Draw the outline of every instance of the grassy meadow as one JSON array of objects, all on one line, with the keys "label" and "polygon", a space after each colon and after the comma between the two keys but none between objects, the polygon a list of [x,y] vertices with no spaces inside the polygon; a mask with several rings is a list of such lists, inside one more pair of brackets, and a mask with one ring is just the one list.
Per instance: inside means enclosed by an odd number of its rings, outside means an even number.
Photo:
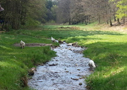
[{"label": "grassy meadow", "polygon": [[42,63],[44,63],[48,61],[53,57],[55,56],[55,52],[50,50],[50,46],[38,47],[26,47],[23,49],[14,46],[15,43],[19,43],[21,39],[27,43],[43,43],[52,44],[56,46],[59,44],[51,42],[50,38],[51,36],[57,39],[63,40],[67,42],[78,42],[79,45],[87,48],[83,53],[85,58],[86,57],[87,57],[95,61],[97,67],[94,72],[90,76],[86,78],[87,84],[87,88],[90,90],[127,90],[127,84],[126,86],[127,80],[127,59],[126,61],[127,55],[127,47],[126,49],[127,41],[127,35],[126,33],[111,31],[101,31],[97,29],[96,28],[94,24],[92,24],[87,26],[81,25],[74,25],[70,26],[66,25],[49,25],[41,26],[37,28],[29,30],[20,30],[12,31],[0,34],[0,54],[1,52],[0,59],[0,90],[28,90],[28,88],[23,85],[24,77],[28,77],[28,69]]},{"label": "grassy meadow", "polygon": [[[51,40],[46,39],[44,38],[40,38],[35,36],[25,35],[18,33],[19,31],[16,32],[12,31],[13,32],[9,32],[0,34],[0,90],[27,90],[27,87],[25,87],[25,82],[27,82],[26,77],[28,77],[28,70],[31,68],[36,66],[37,65],[44,63],[48,61],[53,57],[55,56],[55,52],[50,50],[50,48],[49,46],[39,47],[26,47],[23,49],[20,48],[22,47],[15,47],[14,44],[16,43],[20,43],[20,40],[22,40],[26,42],[27,43],[47,43],[52,44]],[[26,32],[30,32],[32,31],[28,31]]]}]

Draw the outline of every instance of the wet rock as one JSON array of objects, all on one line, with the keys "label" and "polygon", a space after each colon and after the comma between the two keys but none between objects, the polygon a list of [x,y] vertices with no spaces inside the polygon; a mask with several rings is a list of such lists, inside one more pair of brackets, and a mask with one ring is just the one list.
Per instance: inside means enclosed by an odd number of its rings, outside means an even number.
[{"label": "wet rock", "polygon": [[60,40],[59,39],[59,43],[62,44],[64,42]]},{"label": "wet rock", "polygon": [[80,79],[76,78],[71,78],[72,80],[76,80],[76,81]]},{"label": "wet rock", "polygon": [[73,43],[68,43],[67,46],[72,46]]},{"label": "wet rock", "polygon": [[54,64],[49,64],[49,66],[57,66],[59,64],[56,64],[52,63]]},{"label": "wet rock", "polygon": [[78,45],[76,41],[75,43],[72,43],[72,46],[77,46]]},{"label": "wet rock", "polygon": [[72,49],[70,48],[68,49],[72,51]]},{"label": "wet rock", "polygon": [[79,71],[80,71],[80,69],[76,69]]},{"label": "wet rock", "polygon": [[36,83],[35,86],[38,86]]},{"label": "wet rock", "polygon": [[39,82],[43,82],[43,80],[38,80]]},{"label": "wet rock", "polygon": [[59,72],[54,72],[57,73]]},{"label": "wet rock", "polygon": [[78,66],[76,63],[75,66]]},{"label": "wet rock", "polygon": [[67,73],[70,71],[65,71]]},{"label": "wet rock", "polygon": [[36,68],[34,67],[32,68],[28,71],[28,75],[31,76],[35,75],[34,74],[34,71],[36,71]]},{"label": "wet rock", "polygon": [[54,79],[50,79],[53,81],[54,81]]},{"label": "wet rock", "polygon": [[79,77],[75,76],[74,76],[71,77],[72,80],[77,80],[75,81],[79,80]]},{"label": "wet rock", "polygon": [[79,85],[82,85],[82,83],[79,83]]}]

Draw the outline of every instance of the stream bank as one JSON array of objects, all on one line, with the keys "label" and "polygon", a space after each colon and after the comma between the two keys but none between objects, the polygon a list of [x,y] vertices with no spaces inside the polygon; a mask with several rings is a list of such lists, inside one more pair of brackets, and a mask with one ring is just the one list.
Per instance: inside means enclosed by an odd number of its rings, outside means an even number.
[{"label": "stream bank", "polygon": [[83,56],[82,52],[86,49],[85,48],[79,47],[75,47],[66,43],[62,43],[64,44],[60,44],[60,46],[56,48],[52,49],[53,50],[55,51],[57,56],[51,59],[52,60],[46,63],[46,64],[42,66],[38,66],[36,71],[35,72],[33,77],[31,78],[33,79],[28,80],[28,83],[29,87],[30,87],[37,90],[87,90],[86,88],[86,84],[84,80],[84,78],[91,74],[91,70],[90,72],[89,69],[88,63],[90,59],[88,58],[83,57]]}]

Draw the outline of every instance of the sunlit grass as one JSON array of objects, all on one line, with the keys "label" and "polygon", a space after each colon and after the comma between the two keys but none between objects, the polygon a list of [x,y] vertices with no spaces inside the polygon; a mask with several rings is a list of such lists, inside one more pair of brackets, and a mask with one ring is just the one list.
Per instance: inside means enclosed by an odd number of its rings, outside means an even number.
[{"label": "sunlit grass", "polygon": [[35,36],[26,35],[22,34],[14,33],[14,30],[13,32],[3,33],[5,34],[0,34],[0,90],[27,90],[29,89],[25,87],[21,87],[23,86],[22,78],[28,76],[28,69],[35,67],[40,64],[45,63],[50,60],[51,60],[51,58],[55,56],[55,52],[51,50],[49,46],[39,47],[27,47],[27,46],[23,49],[20,48],[22,47],[15,47],[14,45],[15,43],[19,43],[21,39],[27,43],[47,43],[56,45],[54,44],[56,43],[50,42],[52,41],[44,38],[39,38]]},{"label": "sunlit grass", "polygon": [[[127,59],[126,61],[127,55],[127,47],[126,49],[127,41],[127,34],[119,33],[121,32],[105,31],[93,30],[96,23],[87,26],[83,25],[74,25],[70,26],[66,25],[54,25],[39,26],[41,27],[34,29],[36,30],[22,30],[12,31],[4,34],[0,34],[0,54],[1,52],[0,61],[0,85],[0,89],[7,90],[29,90],[26,88],[21,87],[21,77],[26,76],[27,76],[27,71],[28,69],[41,63],[44,63],[51,59],[51,57],[55,56],[54,52],[49,49],[51,48],[47,46],[45,47],[26,47],[23,49],[14,46],[15,43],[19,43],[21,39],[27,43],[43,43],[52,44],[58,46],[58,43],[54,43],[50,40],[51,36],[55,38],[56,39],[64,40],[67,42],[76,42],[80,45],[86,47],[87,49],[83,52],[84,56],[94,60],[97,66],[94,73],[90,75],[87,79],[88,88],[91,90],[127,90],[127,77],[126,79],[127,73]],[[75,28],[67,28],[70,27],[80,27],[81,29],[76,30],[72,30]]]},{"label": "sunlit grass", "polygon": [[[88,49],[84,51],[84,55],[85,57],[89,57],[90,59],[94,60],[97,66],[94,73],[90,75],[87,79],[88,88],[91,90],[127,90],[127,87],[125,83],[127,83],[127,77],[126,79],[127,73],[127,59],[126,61],[127,55],[127,50],[126,46],[127,42],[127,34],[125,34],[118,32],[109,31],[87,30],[87,29],[83,31],[72,30],[58,31],[56,31],[52,32],[52,35],[57,38],[60,38],[68,42],[78,42],[79,45],[84,46]],[[83,27],[86,28],[90,28],[89,27]],[[93,26],[90,27],[91,29]]]}]

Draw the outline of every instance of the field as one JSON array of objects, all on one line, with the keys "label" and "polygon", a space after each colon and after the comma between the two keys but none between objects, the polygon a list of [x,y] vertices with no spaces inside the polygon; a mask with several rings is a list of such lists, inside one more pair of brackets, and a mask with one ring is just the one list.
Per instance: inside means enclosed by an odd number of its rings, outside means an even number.
[{"label": "field", "polygon": [[26,47],[22,50],[21,47],[15,47],[14,44],[19,43],[21,39],[27,43],[43,43],[52,44],[56,46],[59,44],[51,42],[50,38],[51,36],[57,39],[63,40],[67,42],[78,42],[79,45],[87,48],[88,49],[83,52],[85,58],[86,57],[87,57],[95,61],[97,67],[94,72],[94,73],[87,77],[87,88],[90,90],[127,90],[127,84],[126,86],[127,80],[127,59],[126,61],[127,55],[127,47],[126,49],[127,41],[127,34],[120,31],[118,31],[100,30],[100,27],[95,27],[95,23],[87,26],[81,25],[70,26],[66,25],[49,25],[41,26],[37,28],[29,30],[20,30],[12,31],[0,34],[0,54],[1,52],[0,59],[0,90],[28,90],[28,89],[23,82],[24,82],[25,77],[28,77],[28,70],[33,67],[42,63],[44,63],[48,61],[53,57],[55,56],[55,52],[51,51],[49,46],[37,47]]}]

